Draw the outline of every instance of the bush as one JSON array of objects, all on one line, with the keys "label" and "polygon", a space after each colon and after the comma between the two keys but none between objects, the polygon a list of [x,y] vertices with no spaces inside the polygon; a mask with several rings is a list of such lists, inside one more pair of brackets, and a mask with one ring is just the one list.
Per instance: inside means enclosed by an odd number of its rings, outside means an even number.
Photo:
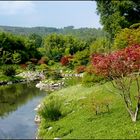
[{"label": "bush", "polygon": [[26,64],[20,64],[20,66],[22,69],[26,69],[28,65]]},{"label": "bush", "polygon": [[140,45],[133,45],[124,49],[107,54],[106,55],[100,54],[93,55],[92,61],[93,67],[94,70],[97,75],[101,75],[108,79],[113,79],[113,80],[118,78],[122,79],[123,77],[128,76],[134,72],[139,72],[140,61]]},{"label": "bush", "polygon": [[105,53],[110,51],[111,45],[111,44],[110,40],[104,37],[100,38],[99,38],[94,42],[90,45],[90,54],[97,53]]},{"label": "bush", "polygon": [[126,28],[121,30],[116,36],[114,42],[113,48],[111,49],[117,50],[125,48],[129,46],[135,45],[136,44],[140,44],[140,27],[138,28],[135,29],[135,28],[130,29]]},{"label": "bush", "polygon": [[86,68],[86,66],[78,66],[76,69],[76,71],[78,74],[81,73],[85,72]]},{"label": "bush", "polygon": [[16,69],[12,66],[7,66],[3,67],[3,74],[7,76],[14,76],[16,73]]},{"label": "bush", "polygon": [[27,64],[27,70],[35,71],[35,64],[33,64],[33,63],[29,61],[30,62],[25,63]]},{"label": "bush", "polygon": [[51,100],[47,103],[44,103],[43,106],[39,112],[39,113],[41,116],[42,117],[46,120],[56,121],[57,120],[62,116],[61,105],[61,101],[60,101],[57,99],[53,99]]},{"label": "bush", "polygon": [[51,66],[55,64],[56,63],[52,60],[49,60],[48,63],[49,66]]},{"label": "bush", "polygon": [[12,63],[15,64],[19,64],[21,61],[21,54],[16,52],[15,51],[12,55]]},{"label": "bush", "polygon": [[41,58],[38,62],[38,64],[47,64],[49,60],[48,61],[48,57],[41,57]]},{"label": "bush", "polygon": [[46,64],[42,64],[38,66],[37,65],[37,69],[40,71],[46,72],[50,69],[49,68]]},{"label": "bush", "polygon": [[68,56],[63,56],[60,61],[62,66],[67,66],[70,62],[70,60],[74,57],[70,55]]},{"label": "bush", "polygon": [[74,67],[83,65],[87,65],[89,61],[89,50],[88,49],[84,49],[86,50],[76,52],[74,55],[73,60],[72,58],[72,63]]}]

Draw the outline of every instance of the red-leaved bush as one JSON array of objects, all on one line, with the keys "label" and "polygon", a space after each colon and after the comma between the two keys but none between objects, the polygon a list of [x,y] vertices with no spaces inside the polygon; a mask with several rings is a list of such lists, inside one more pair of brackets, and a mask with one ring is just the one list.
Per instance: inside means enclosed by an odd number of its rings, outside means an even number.
[{"label": "red-leaved bush", "polygon": [[46,64],[47,62],[46,58],[45,57],[41,57],[41,58],[38,62],[38,64]]},{"label": "red-leaved bush", "polygon": [[76,69],[76,71],[78,74],[84,72],[85,72],[86,68],[86,66],[85,66],[81,65],[83,66],[78,66]]},{"label": "red-leaved bush", "polygon": [[28,65],[26,64],[20,64],[20,66],[22,69],[26,69]]},{"label": "red-leaved bush", "polygon": [[94,68],[94,72],[97,74],[102,75],[108,77],[115,77],[116,75],[116,78],[123,75],[124,76],[130,74],[130,73],[138,71],[140,68],[140,45],[134,45],[130,47],[127,47],[127,48],[114,52],[113,52],[110,54],[93,54],[92,57],[92,63]]},{"label": "red-leaved bush", "polygon": [[74,57],[70,55],[71,56],[63,56],[60,61],[62,65],[63,66],[67,66],[72,58]]}]

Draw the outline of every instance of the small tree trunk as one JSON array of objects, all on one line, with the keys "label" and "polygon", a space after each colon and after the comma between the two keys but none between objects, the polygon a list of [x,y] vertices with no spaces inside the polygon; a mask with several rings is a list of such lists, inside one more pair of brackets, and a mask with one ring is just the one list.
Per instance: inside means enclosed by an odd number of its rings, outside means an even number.
[{"label": "small tree trunk", "polygon": [[125,102],[125,106],[130,116],[132,121],[135,122],[136,122],[137,111],[138,109],[137,107],[135,112],[133,112],[132,108],[129,107],[131,106],[129,106],[127,101],[124,97],[125,101],[124,99]]},{"label": "small tree trunk", "polygon": [[136,122],[138,118],[140,112],[139,107],[140,107],[140,103],[138,103],[136,108],[135,112],[134,112],[127,108],[128,111],[131,117],[131,120],[134,122]]},{"label": "small tree trunk", "polygon": [[137,114],[133,112],[133,111],[126,107],[128,112],[130,116],[132,121],[135,122],[136,122],[136,118]]},{"label": "small tree trunk", "polygon": [[110,112],[109,104],[106,105],[107,111],[108,112]]},{"label": "small tree trunk", "polygon": [[139,107],[140,109],[140,102],[138,102],[138,104],[136,108],[135,115],[136,121],[138,119],[140,112]]},{"label": "small tree trunk", "polygon": [[136,122],[137,118],[137,116],[138,115],[135,114],[131,115],[131,120],[134,122]]},{"label": "small tree trunk", "polygon": [[133,111],[132,106],[132,104],[130,104],[129,100],[127,100],[129,99],[124,96],[123,99],[124,97],[125,106],[130,116],[132,121],[135,122],[136,122],[137,118],[137,114],[139,109],[139,105],[138,107],[139,104],[137,104],[136,111]]}]

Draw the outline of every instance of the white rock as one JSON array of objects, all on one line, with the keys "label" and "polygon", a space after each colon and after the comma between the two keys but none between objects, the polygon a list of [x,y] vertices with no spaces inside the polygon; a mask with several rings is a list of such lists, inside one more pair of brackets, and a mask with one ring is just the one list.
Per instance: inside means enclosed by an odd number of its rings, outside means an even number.
[{"label": "white rock", "polygon": [[52,129],[52,127],[50,127],[49,126],[48,131]]},{"label": "white rock", "polygon": [[41,118],[37,115],[36,115],[34,120],[36,123],[40,123],[41,122]]},{"label": "white rock", "polygon": [[41,104],[40,104],[33,110],[37,111],[41,108]]},{"label": "white rock", "polygon": [[12,81],[10,81],[7,83],[8,85],[12,84]]},{"label": "white rock", "polygon": [[60,138],[54,138],[54,140],[60,140]]}]

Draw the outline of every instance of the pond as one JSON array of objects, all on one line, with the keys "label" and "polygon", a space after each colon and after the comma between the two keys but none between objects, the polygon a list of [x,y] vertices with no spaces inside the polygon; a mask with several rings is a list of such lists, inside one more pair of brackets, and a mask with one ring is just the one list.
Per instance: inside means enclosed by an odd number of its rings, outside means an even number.
[{"label": "pond", "polygon": [[20,138],[29,139],[35,139],[36,132],[37,130],[37,126],[34,121],[35,115],[36,115],[36,111],[34,109],[41,101],[46,95],[46,92],[42,91],[41,91],[35,87],[35,83],[28,83],[24,84],[17,84],[5,86],[0,86],[0,139],[16,139],[14,138],[22,139]]}]

